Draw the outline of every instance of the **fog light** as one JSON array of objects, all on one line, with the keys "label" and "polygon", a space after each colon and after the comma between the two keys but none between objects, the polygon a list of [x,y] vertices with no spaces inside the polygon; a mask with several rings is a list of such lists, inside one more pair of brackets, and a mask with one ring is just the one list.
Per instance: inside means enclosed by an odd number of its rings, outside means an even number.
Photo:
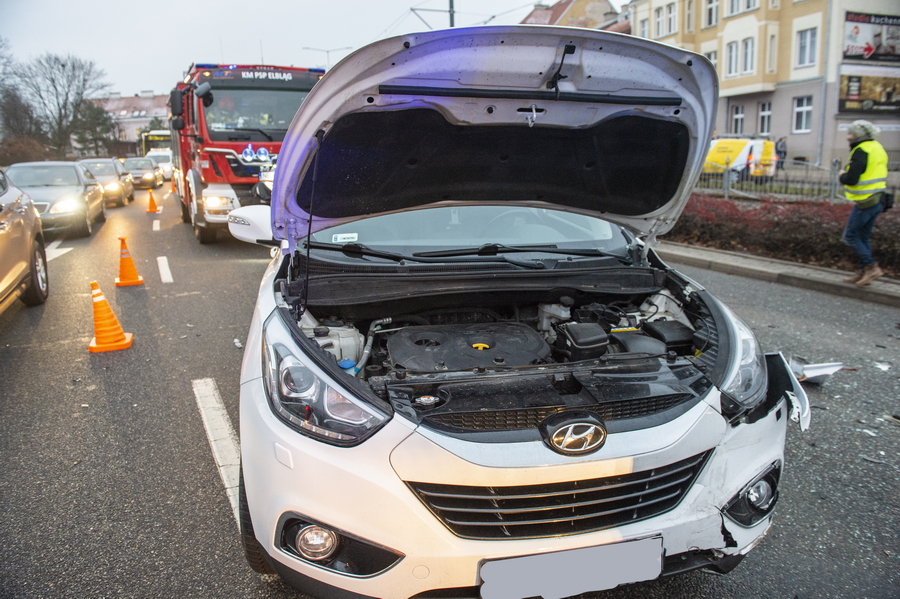
[{"label": "fog light", "polygon": [[307,559],[314,561],[321,561],[330,557],[336,551],[338,544],[338,538],[335,533],[327,529],[314,525],[310,525],[303,528],[297,533],[296,542],[296,546],[299,553]]},{"label": "fog light", "polygon": [[748,527],[756,525],[773,511],[778,497],[777,489],[780,476],[780,464],[777,462],[772,464],[749,483],[727,503],[724,509],[725,514],[732,520],[743,526]]},{"label": "fog light", "polygon": [[774,497],[774,493],[771,485],[767,480],[763,479],[751,486],[747,493],[747,499],[754,508],[762,510],[766,509]]}]

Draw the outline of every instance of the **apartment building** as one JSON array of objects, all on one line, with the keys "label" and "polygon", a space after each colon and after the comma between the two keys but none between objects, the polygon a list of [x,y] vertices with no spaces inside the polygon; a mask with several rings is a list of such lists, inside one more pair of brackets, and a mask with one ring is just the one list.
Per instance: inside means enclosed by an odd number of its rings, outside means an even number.
[{"label": "apartment building", "polygon": [[828,165],[834,157],[845,161],[848,153],[845,130],[855,119],[866,118],[882,128],[880,139],[896,168],[900,168],[900,4],[895,0],[634,0],[622,8],[630,13],[632,34],[702,53],[716,66],[719,76],[720,95],[716,134],[762,135],[775,139],[787,137],[788,159]]}]

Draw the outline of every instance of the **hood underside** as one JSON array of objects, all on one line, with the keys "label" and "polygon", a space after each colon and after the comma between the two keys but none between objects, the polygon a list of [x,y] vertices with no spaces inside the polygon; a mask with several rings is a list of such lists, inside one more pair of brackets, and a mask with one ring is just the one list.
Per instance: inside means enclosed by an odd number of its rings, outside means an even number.
[{"label": "hood underside", "polygon": [[430,32],[375,42],[346,58],[320,81],[298,111],[279,155],[272,205],[274,235],[292,244],[311,231],[376,215],[440,205],[487,204],[542,206],[599,216],[643,234],[668,231],[683,208],[705,156],[714,121],[717,90],[714,68],[700,55],[634,37],[589,30],[550,27],[504,26]]}]

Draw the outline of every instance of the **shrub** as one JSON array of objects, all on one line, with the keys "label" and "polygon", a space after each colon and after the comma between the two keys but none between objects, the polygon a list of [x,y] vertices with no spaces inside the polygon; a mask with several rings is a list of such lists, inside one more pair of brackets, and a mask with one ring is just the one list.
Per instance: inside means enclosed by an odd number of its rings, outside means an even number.
[{"label": "shrub", "polygon": [[[845,202],[834,204],[822,202],[735,201],[694,193],[675,227],[664,236],[665,240],[743,252],[780,259],[845,270],[857,269],[855,253],[841,240],[844,225],[853,205]],[[879,215],[872,237],[873,255],[880,265],[893,277],[900,275],[900,209],[896,208]]]}]

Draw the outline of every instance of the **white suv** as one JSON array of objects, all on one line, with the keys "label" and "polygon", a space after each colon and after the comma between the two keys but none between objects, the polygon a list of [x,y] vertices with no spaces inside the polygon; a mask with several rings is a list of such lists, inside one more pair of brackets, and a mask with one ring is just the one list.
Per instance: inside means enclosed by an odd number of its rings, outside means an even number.
[{"label": "white suv", "polygon": [[635,37],[569,28],[512,26],[435,31],[379,41],[352,54],[323,77],[299,109],[281,149],[271,205],[235,209],[229,216],[231,233],[238,239],[281,247],[262,279],[241,373],[240,424],[242,467],[240,517],[245,553],[254,570],[277,573],[296,588],[315,597],[561,597],[701,568],[725,572],[734,567],[768,530],[779,492],[788,423],[809,424],[809,403],[780,354],[763,355],[754,335],[737,316],[702,287],[664,264],[652,250],[656,236],[671,229],[701,171],[712,131],[717,95],[715,68],[701,55]]}]

